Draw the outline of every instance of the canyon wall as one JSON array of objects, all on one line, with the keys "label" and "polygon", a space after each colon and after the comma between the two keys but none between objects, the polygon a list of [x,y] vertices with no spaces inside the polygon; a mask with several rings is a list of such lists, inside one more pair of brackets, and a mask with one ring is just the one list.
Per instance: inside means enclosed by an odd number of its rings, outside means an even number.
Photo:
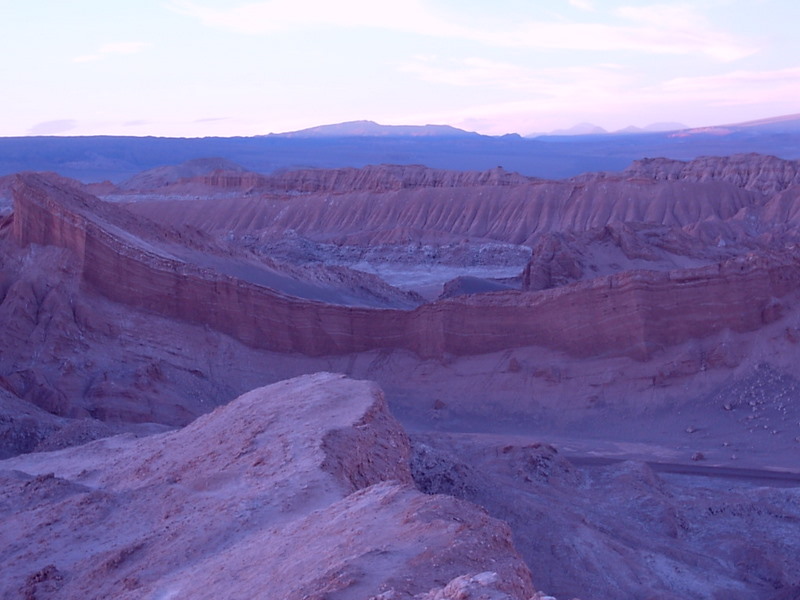
[{"label": "canyon wall", "polygon": [[[136,192],[159,189],[168,192],[199,185],[211,189],[299,194],[318,193],[351,193],[357,191],[383,191],[419,188],[444,188],[486,186],[517,186],[545,181],[505,170],[501,167],[480,171],[459,171],[431,168],[420,165],[371,165],[359,168],[282,170],[266,175],[250,171],[222,159],[197,159],[178,165],[155,168],[136,175],[119,186],[122,191]],[[771,194],[800,183],[800,161],[750,153],[727,156],[706,156],[687,161],[663,158],[648,158],[637,160],[621,173],[584,173],[567,181],[586,184],[593,181],[634,180],[704,182],[724,182],[750,191]]]},{"label": "canyon wall", "polygon": [[[119,219],[102,218],[117,208],[72,190],[59,188],[42,176],[27,174],[19,176],[15,192],[14,240],[21,245],[36,244],[61,246],[70,249],[79,260],[83,282],[90,288],[113,300],[163,315],[201,324],[207,324],[252,346],[283,352],[300,352],[312,355],[333,354],[364,350],[376,347],[404,347],[404,312],[395,310],[373,310],[332,305],[300,299],[176,259],[158,246],[158,240],[144,240],[113,222],[126,222],[124,212],[120,210]],[[99,215],[91,209],[105,208],[106,215]]]},{"label": "canyon wall", "polygon": [[[259,181],[258,186],[266,191],[302,193],[327,192],[338,193],[350,193],[356,191],[383,191],[414,188],[444,188],[486,186],[507,186],[527,184],[537,179],[506,171],[500,167],[483,171],[458,171],[429,168],[421,165],[371,165],[361,168],[323,169],[311,169],[284,171],[265,176]],[[225,177],[225,173],[217,172],[204,178],[205,183],[211,185],[220,185],[220,177]]]},{"label": "canyon wall", "polygon": [[460,241],[467,238],[531,245],[544,233],[563,230],[584,231],[616,222],[645,222],[680,227],[708,220],[729,219],[742,209],[759,205],[760,195],[724,182],[693,183],[676,182],[666,185],[653,182],[607,181],[602,180],[585,183],[563,182],[537,182],[515,186],[424,187],[383,192],[361,191],[345,194],[320,193],[281,198],[214,198],[189,202],[181,200],[130,203],[130,211],[159,221],[176,225],[189,225],[210,232],[258,233],[265,237],[279,237],[289,230],[314,240],[350,244],[398,243],[420,238],[435,241]]},{"label": "canyon wall", "polygon": [[278,194],[302,195],[312,193],[351,193],[357,191],[384,191],[417,188],[445,188],[483,186],[513,186],[531,183],[538,179],[506,171],[500,167],[483,171],[456,171],[430,168],[420,165],[372,165],[361,168],[283,170],[267,175],[247,170],[222,159],[199,159],[177,165],[158,167],[139,174],[127,180],[108,193],[135,194],[148,191],[179,195],[216,194],[230,192],[273,195]]},{"label": "canyon wall", "polygon": [[629,271],[545,290],[528,292],[498,292],[440,301],[417,309],[419,313],[436,312],[439,318],[432,319],[441,334],[440,351],[462,354],[475,354],[511,347],[539,345],[564,351],[574,356],[586,357],[607,354],[624,354],[644,360],[659,349],[694,338],[701,338],[722,330],[751,331],[780,317],[781,305],[778,300],[800,287],[800,262],[788,255],[748,257],[702,268],[667,271]]},{"label": "canyon wall", "polygon": [[684,161],[662,158],[648,158],[635,161],[623,172],[623,176],[645,178],[657,181],[674,181],[703,182],[718,181],[727,182],[741,188],[767,194],[778,192],[800,183],[800,161],[783,159],[773,156],[754,154],[738,154],[724,157],[702,157],[689,161]]},{"label": "canyon wall", "polygon": [[64,188],[37,174],[20,174],[14,188],[15,207],[13,233],[17,244],[50,244],[68,248],[78,257],[84,285],[115,301],[186,321],[205,324],[257,348],[311,355],[343,354],[381,348],[405,348],[429,359],[450,354],[477,354],[518,346],[541,345],[579,356],[622,354],[644,359],[659,348],[728,328],[738,331],[752,330],[781,316],[779,300],[800,285],[800,264],[791,251],[742,257],[707,267],[664,272],[630,271],[540,291],[503,291],[441,300],[410,310],[352,307],[300,299],[179,260],[160,246],[151,229],[117,207],[108,205],[75,189]]}]

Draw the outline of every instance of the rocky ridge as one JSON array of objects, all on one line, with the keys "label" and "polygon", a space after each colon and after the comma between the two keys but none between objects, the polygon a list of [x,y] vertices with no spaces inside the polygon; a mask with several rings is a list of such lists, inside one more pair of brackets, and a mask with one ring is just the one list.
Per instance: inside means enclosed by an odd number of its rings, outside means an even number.
[{"label": "rocky ridge", "polygon": [[391,190],[418,188],[453,188],[478,186],[511,186],[529,183],[537,179],[506,171],[499,167],[485,171],[465,172],[430,168],[420,165],[378,165],[359,168],[287,170],[265,175],[246,170],[221,159],[201,159],[170,167],[160,167],[146,171],[123,182],[114,191],[108,191],[106,195],[125,194],[137,194],[158,191],[165,194],[185,195],[201,193],[208,194],[238,192],[250,195],[299,195],[324,192],[337,194],[364,191],[384,192]]},{"label": "rocky ridge", "polygon": [[681,228],[708,221],[719,222],[730,220],[744,208],[757,206],[765,199],[760,195],[724,182],[689,183],[680,181],[665,185],[654,182],[597,180],[589,183],[568,182],[541,182],[509,186],[475,186],[463,188],[422,187],[384,191],[356,191],[346,194],[318,193],[295,196],[217,198],[193,201],[160,199],[148,202],[134,202],[128,208],[133,212],[178,225],[188,225],[221,235],[231,232],[256,234],[266,239],[275,239],[289,232],[317,241],[351,245],[372,245],[418,241],[425,243],[447,243],[466,239],[478,242],[500,242],[532,246],[543,233],[561,231],[583,231],[621,222],[646,222]]},{"label": "rocky ridge", "polygon": [[423,357],[472,354],[528,345],[540,345],[581,356],[615,353],[645,358],[657,349],[728,328],[738,331],[756,329],[780,314],[780,299],[796,289],[800,270],[792,249],[737,257],[696,269],[677,269],[664,272],[645,270],[628,271],[539,291],[505,291],[457,297],[423,305],[413,310],[333,305],[317,292],[304,298],[296,292],[303,287],[289,282],[283,290],[270,285],[287,279],[255,280],[236,276],[238,271],[219,268],[226,263],[185,260],[158,246],[153,235],[139,227],[134,216],[75,191],[64,191],[37,175],[24,175],[15,191],[14,239],[21,247],[31,243],[61,246],[75,253],[84,284],[113,300],[189,322],[207,324],[250,345],[275,351],[320,355],[349,353],[381,348],[406,348]]},{"label": "rocky ridge", "polygon": [[409,441],[375,385],[319,373],[253,391],[179,431],[141,438],[125,435],[54,453],[32,454],[0,462],[2,485],[0,533],[4,571],[0,594],[4,598],[164,597],[179,598],[254,597],[266,591],[285,600],[328,597],[363,599],[455,598],[453,589],[479,589],[495,598],[524,600],[533,596],[529,572],[513,549],[509,528],[469,503],[446,496],[425,496],[410,485]]},{"label": "rocky ridge", "polygon": [[134,191],[139,192],[171,186],[193,178],[202,177],[210,171],[217,172],[224,172],[241,176],[247,172],[243,167],[223,158],[207,158],[190,160],[180,165],[157,167],[143,172],[121,183],[114,191]]},{"label": "rocky ridge", "polygon": [[622,176],[647,178],[657,181],[674,181],[678,180],[693,182],[722,181],[731,183],[738,187],[759,192],[763,194],[773,194],[784,190],[792,186],[800,184],[800,161],[781,159],[773,156],[754,154],[741,154],[725,157],[702,157],[689,161],[683,161],[660,158],[651,158],[634,161],[632,165],[623,171]]}]

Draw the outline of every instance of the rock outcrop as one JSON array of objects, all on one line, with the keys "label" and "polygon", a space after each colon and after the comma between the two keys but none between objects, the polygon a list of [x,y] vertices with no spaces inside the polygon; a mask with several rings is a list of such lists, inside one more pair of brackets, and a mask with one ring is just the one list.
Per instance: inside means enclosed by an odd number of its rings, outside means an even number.
[{"label": "rock outcrop", "polygon": [[[92,418],[74,419],[60,417],[40,408],[28,398],[21,398],[1,387],[9,383],[7,377],[0,377],[0,460],[26,453],[53,450],[84,444],[90,441],[125,432],[154,433],[167,428],[156,425],[110,424]],[[50,388],[51,393],[56,393],[54,389]],[[65,399],[65,404],[70,402]]]},{"label": "rock outcrop", "polygon": [[4,389],[0,388],[0,460],[20,454],[33,451],[39,444],[65,426],[64,420],[20,399]]},{"label": "rock outcrop", "polygon": [[416,188],[454,188],[484,186],[497,186],[504,187],[528,184],[538,179],[505,171],[500,167],[484,171],[455,171],[429,168],[421,165],[376,165],[362,168],[328,169],[313,169],[281,172],[265,177],[260,187],[265,191],[301,193],[350,193],[360,191],[383,191]]},{"label": "rock outcrop", "polygon": [[626,177],[648,178],[657,181],[676,181],[699,182],[720,181],[727,182],[744,189],[757,191],[763,194],[774,194],[794,185],[800,184],[800,161],[782,159],[772,156],[753,154],[739,154],[725,157],[702,157],[689,161],[683,161],[661,158],[649,158],[635,161],[621,174]]},{"label": "rock outcrop", "polygon": [[425,496],[411,485],[408,437],[388,411],[382,394],[376,385],[318,373],[255,390],[178,431],[142,438],[120,436],[53,453],[30,454],[1,462],[0,555],[4,565],[0,596],[48,598],[171,598],[268,597],[289,600],[335,596],[342,599],[390,598],[411,600],[458,578],[492,593],[492,597],[524,600],[533,596],[529,572],[513,548],[509,528],[470,503],[447,496]]},{"label": "rock outcrop", "polygon": [[566,239],[566,235],[559,233],[553,233],[542,236],[533,249],[533,256],[523,273],[523,289],[536,291],[556,287],[581,279],[584,273],[584,267],[580,251]]},{"label": "rock outcrop", "polygon": [[211,172],[224,172],[234,176],[245,176],[249,173],[243,167],[223,158],[202,158],[188,161],[180,165],[156,167],[143,172],[121,183],[115,191],[134,191],[139,193],[150,190],[161,189],[178,184],[185,181],[203,177]]},{"label": "rock outcrop", "polygon": [[[220,158],[193,159],[181,165],[158,167],[136,175],[118,186],[118,191],[125,193],[160,191],[167,194],[187,194],[201,190],[207,193],[234,191],[263,194],[274,193],[278,194],[349,193],[361,191],[381,192],[417,188],[466,188],[482,186],[524,186],[545,182],[540,179],[506,171],[500,167],[483,171],[458,171],[429,168],[421,165],[371,165],[361,168],[285,170],[266,175],[245,170],[240,166]],[[659,181],[699,183],[724,182],[739,188],[764,194],[773,194],[800,183],[800,161],[783,159],[772,156],[751,153],[728,156],[706,156],[687,161],[663,158],[647,158],[635,161],[621,173],[588,173],[574,177],[569,181],[587,184],[596,181]]]}]

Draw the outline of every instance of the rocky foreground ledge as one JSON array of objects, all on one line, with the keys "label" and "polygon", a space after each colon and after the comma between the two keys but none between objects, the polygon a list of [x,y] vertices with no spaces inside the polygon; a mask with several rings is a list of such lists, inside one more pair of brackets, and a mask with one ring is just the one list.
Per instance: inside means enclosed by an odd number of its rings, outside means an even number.
[{"label": "rocky foreground ledge", "polygon": [[55,452],[24,455],[0,462],[0,559],[3,565],[0,593],[1,598],[171,598],[253,598],[366,600],[527,599],[535,596],[529,571],[513,547],[509,527],[468,502],[444,495],[424,495],[414,487],[409,466],[409,441],[375,384],[320,372],[256,389],[177,431],[144,437],[122,435]]}]

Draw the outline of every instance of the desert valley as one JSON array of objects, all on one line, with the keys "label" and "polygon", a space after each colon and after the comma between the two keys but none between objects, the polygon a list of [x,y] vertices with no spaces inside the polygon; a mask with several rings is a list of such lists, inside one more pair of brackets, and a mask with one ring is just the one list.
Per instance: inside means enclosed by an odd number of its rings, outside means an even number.
[{"label": "desert valley", "polygon": [[[6,162],[0,184],[0,508],[0,598],[228,598],[418,600],[640,599],[795,600],[800,597],[800,170],[795,118],[711,132],[530,141],[449,136],[313,139],[288,158],[276,151],[218,154],[222,140],[144,169],[135,146],[116,155],[85,154],[86,139],[75,141],[75,155],[50,160],[47,138],[25,142],[30,161]],[[378,160],[352,158],[356,149],[382,147]],[[531,153],[552,158],[530,169]],[[300,144],[296,137],[261,144]]]}]

